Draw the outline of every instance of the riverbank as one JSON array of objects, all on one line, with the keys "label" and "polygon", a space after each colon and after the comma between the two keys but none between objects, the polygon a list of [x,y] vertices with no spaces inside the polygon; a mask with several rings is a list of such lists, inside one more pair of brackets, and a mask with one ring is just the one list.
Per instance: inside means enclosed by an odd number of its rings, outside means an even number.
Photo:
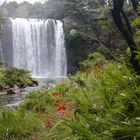
[{"label": "riverbank", "polygon": [[63,77],[59,78],[36,78],[36,80],[38,84],[39,85],[34,84],[34,85],[23,88],[18,88],[18,87],[5,90],[0,92],[0,107],[5,107],[3,106],[8,107],[17,108],[20,104],[23,100],[24,101],[26,95],[37,90],[40,90],[44,88],[52,88],[56,86],[56,84],[60,82],[66,78],[67,77]]}]

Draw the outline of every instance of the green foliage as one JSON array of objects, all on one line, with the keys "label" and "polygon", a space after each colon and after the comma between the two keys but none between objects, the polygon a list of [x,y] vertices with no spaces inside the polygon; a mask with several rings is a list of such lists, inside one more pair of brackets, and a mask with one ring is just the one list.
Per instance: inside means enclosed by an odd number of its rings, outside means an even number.
[{"label": "green foliage", "polygon": [[9,17],[15,17],[30,18],[28,17],[33,18],[45,18],[46,16],[47,10],[45,6],[46,5],[40,4],[42,3],[38,3],[32,4],[34,5],[27,3],[29,2],[24,2],[20,4],[19,4],[15,2],[10,2],[10,3],[2,5],[1,8],[4,14],[4,16]]},{"label": "green foliage", "polygon": [[1,109],[0,112],[0,139],[3,140],[7,140],[5,139],[11,140],[18,139],[24,139],[24,138],[28,139],[31,135],[34,132],[38,132],[40,128],[40,126],[41,120],[37,119],[35,115],[36,114],[30,113],[26,113],[23,111],[16,111],[12,109]]},{"label": "green foliage", "polygon": [[139,16],[135,18],[132,23],[132,26],[135,30],[135,40],[137,44],[137,45],[139,48],[138,49],[140,50],[139,44],[140,46],[140,37],[139,39],[140,33],[140,25],[139,27],[140,21],[140,16]]},{"label": "green foliage", "polygon": [[28,85],[32,84],[32,81],[31,76],[29,71],[23,69],[19,69],[11,67],[6,69],[4,78],[3,78],[6,85],[10,85],[8,86],[12,87],[16,85],[20,87],[28,86]]},{"label": "green foliage", "polygon": [[[140,138],[140,108],[139,109],[140,103],[140,86],[139,88],[140,77],[133,75],[129,69],[124,65],[116,63],[108,62],[108,64],[104,64],[102,68],[87,70],[83,72],[79,72],[74,76],[72,76],[65,86],[69,87],[68,93],[70,98],[75,101],[75,112],[74,119],[65,120],[63,128],[65,128],[66,133],[68,133],[68,137],[64,136],[61,132],[61,127],[59,123],[56,127],[52,129],[49,136],[53,134],[53,137],[58,137],[62,136],[61,139],[66,139],[70,136],[74,136],[76,140],[77,139],[100,140],[118,139],[123,140],[132,140],[134,139],[139,140]],[[81,82],[86,84],[81,84]]]},{"label": "green foliage", "polygon": [[[105,57],[108,58],[110,57],[111,59],[112,55],[111,56],[110,52],[114,55],[116,55],[117,52],[119,52],[119,50],[124,53],[124,50],[126,50],[127,46],[126,42],[125,42],[120,33],[117,29],[115,25],[113,23],[113,19],[111,18],[106,19],[108,20],[102,19],[104,20],[99,20],[98,23],[101,27],[100,31],[101,35],[99,37],[100,42],[102,42],[106,47],[105,54]],[[99,47],[104,49],[105,49],[105,48],[102,47],[104,46]],[[104,54],[104,52],[101,53]],[[98,51],[98,48],[97,49]]]},{"label": "green foliage", "polygon": [[139,62],[140,65],[140,52],[137,52],[136,58]]},{"label": "green foliage", "polygon": [[1,62],[0,71],[0,88],[1,90],[8,86],[8,87],[12,87],[16,86],[21,87],[25,87],[31,85],[33,81],[33,78],[31,78],[30,71],[22,69],[18,69],[13,67],[9,67],[6,63]]},{"label": "green foliage", "polygon": [[20,6],[20,7],[16,9],[15,13],[16,17],[28,17],[29,16],[29,12],[26,6]]},{"label": "green foliage", "polygon": [[[0,110],[0,139],[4,140],[7,139],[11,140],[30,139],[65,140],[63,139],[72,140],[140,140],[140,86],[140,76],[133,75],[132,71],[122,64],[106,61],[104,56],[96,52],[91,54],[90,54],[87,60],[81,62],[81,66],[84,71],[78,72],[73,76],[72,76],[62,84],[58,84],[55,88],[49,89],[43,89],[31,92],[26,97],[25,101],[15,110],[5,108]],[[93,47],[98,47],[98,51],[107,56],[108,52],[103,49],[104,44],[109,47],[109,51],[112,50],[116,47],[120,49],[122,45],[125,49],[126,44],[122,40],[116,31],[113,27],[111,18],[106,20],[107,21],[100,20],[97,24],[92,21],[97,17],[100,18],[104,17],[104,13],[109,13],[104,8],[104,1],[92,0],[80,0],[82,1],[74,0],[49,0],[45,6],[38,3],[31,5],[27,3],[21,4],[12,3],[8,5],[3,6],[7,15],[13,15],[25,17],[51,17],[58,18],[71,17],[74,19],[78,19],[77,26],[70,27],[71,32],[69,37],[71,53],[73,53],[78,61],[86,57],[88,53],[94,50]],[[52,91],[56,91],[56,93],[68,93],[68,100],[72,101],[73,105],[73,109],[69,111],[73,116],[63,120],[59,118],[57,112],[54,116],[57,117],[57,122],[52,122],[56,124],[48,129],[47,129],[43,121],[46,115],[54,112],[55,106],[52,102],[59,97],[52,98]],[[0,70],[0,87],[2,88],[7,85],[12,87],[16,85],[20,87],[29,85],[33,82],[28,71],[9,67],[5,68],[5,66],[2,62]],[[138,44],[139,42],[139,17],[133,22],[133,26],[136,30],[136,38]],[[98,37],[92,33],[97,30],[96,25],[102,30],[97,33]],[[140,55],[138,52],[137,58],[138,60]],[[77,56],[75,52],[80,53]],[[48,13],[44,14],[47,10]],[[90,46],[84,44],[90,44]],[[35,137],[39,135],[41,137]],[[78,51],[82,49],[82,51]]]},{"label": "green foliage", "polygon": [[137,59],[140,65],[140,37],[139,39],[140,33],[140,16],[139,15],[140,11],[140,7],[138,7],[138,11],[137,9],[138,13],[138,15],[132,22],[132,27],[133,27],[135,32],[133,33],[135,33],[134,36],[135,42],[136,40],[137,48],[138,52],[137,53],[136,51],[137,55],[135,59]]},{"label": "green foliage", "polygon": [[61,121],[59,122],[50,130],[48,134],[45,134],[45,136],[46,140],[66,140],[64,139],[69,140],[78,140],[79,138],[79,136],[74,134],[72,134],[72,132],[71,128],[67,127],[69,126],[64,125],[64,121]]},{"label": "green foliage", "polygon": [[0,68],[0,89],[3,89],[6,85],[4,80],[5,74],[5,68]]},{"label": "green foliage", "polygon": [[40,90],[38,90],[30,93],[30,94],[27,95],[25,102],[22,103],[20,107],[20,108],[24,108],[24,110],[31,110],[37,112],[45,112],[47,108],[47,104],[48,106],[50,102],[49,96],[50,98],[50,96],[46,94],[46,89],[42,90],[44,89]]},{"label": "green foliage", "polygon": [[8,67],[8,64],[5,62],[1,62],[0,60],[0,67],[4,67],[2,68]]},{"label": "green foliage", "polygon": [[83,69],[91,68],[92,66],[92,68],[97,66],[101,66],[105,64],[106,60],[105,62],[105,57],[99,53],[97,52],[94,53],[89,55],[87,60],[84,61],[80,63],[82,69]]},{"label": "green foliage", "polygon": [[[140,77],[133,74],[125,65],[113,62],[108,61],[104,63],[99,63],[99,60],[96,67],[91,63],[90,68],[85,71],[81,72],[77,72],[74,76],[72,76],[63,83],[58,84],[57,86],[51,89],[43,89],[31,92],[32,93],[28,94],[24,102],[19,106],[17,111],[6,109],[0,111],[0,120],[1,128],[0,126],[1,139],[9,137],[13,140],[14,138],[17,139],[19,138],[32,139],[32,134],[41,136],[37,139],[46,139],[50,140],[52,139],[61,140],[65,139],[80,140],[108,140],[112,139],[117,140],[117,139],[124,140],[140,140],[140,107],[140,87],[139,85],[140,81]],[[55,91],[57,93],[67,93],[67,99],[73,104],[72,109],[70,112],[74,116],[62,120],[55,111],[56,111],[56,106],[52,103],[54,99],[58,100],[57,96],[53,97],[51,93]],[[47,129],[42,121],[47,114],[52,114],[53,112],[57,120],[53,122],[53,126]],[[97,53],[92,54],[88,57],[88,61],[95,61],[100,58],[104,58],[101,54]],[[38,121],[34,122],[37,115]],[[99,64],[101,65],[99,68]],[[39,133],[38,135],[37,130]]]},{"label": "green foliage", "polygon": [[80,130],[82,128],[89,131],[91,136],[94,135],[96,138],[93,137],[93,139],[120,139],[124,140],[131,139],[139,139],[140,137],[139,135],[140,131],[139,127],[140,125],[139,117],[140,115],[140,111],[138,107],[140,104],[140,98],[139,94],[140,90],[139,85],[137,85],[136,79],[126,67],[126,66],[115,64],[112,64],[105,66],[103,71],[101,70],[97,72],[99,78],[93,78],[93,73],[92,73],[86,77],[85,81],[89,85],[85,87],[78,87],[77,90],[72,93],[75,99],[76,99],[77,105],[81,111],[78,111],[76,114],[77,119],[73,122],[68,122],[73,131],[79,129],[77,133],[82,136],[83,135],[83,139],[91,139],[82,133],[83,130]]}]

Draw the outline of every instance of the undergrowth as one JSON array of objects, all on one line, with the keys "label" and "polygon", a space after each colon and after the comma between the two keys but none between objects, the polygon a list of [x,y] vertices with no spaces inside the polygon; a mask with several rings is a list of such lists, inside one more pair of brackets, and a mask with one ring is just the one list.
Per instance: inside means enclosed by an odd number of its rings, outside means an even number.
[{"label": "undergrowth", "polygon": [[131,70],[127,68],[125,64],[122,64],[111,61],[107,61],[102,57],[101,62],[98,57],[98,63],[92,63],[93,56],[88,60],[87,66],[84,61],[84,68],[80,71],[75,74],[62,82],[57,84],[55,88],[49,89],[44,89],[30,93],[26,98],[26,100],[19,106],[17,110],[5,109],[0,109],[0,139],[5,140],[7,139],[12,140],[18,140],[20,136],[20,140],[28,139],[41,140],[139,140],[140,138],[140,76],[136,76]]}]

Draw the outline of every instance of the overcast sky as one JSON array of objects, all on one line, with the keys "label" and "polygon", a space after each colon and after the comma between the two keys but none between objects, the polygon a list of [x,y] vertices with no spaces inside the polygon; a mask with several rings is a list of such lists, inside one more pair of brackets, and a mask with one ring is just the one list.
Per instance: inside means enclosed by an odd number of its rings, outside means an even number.
[{"label": "overcast sky", "polygon": [[17,1],[15,2],[20,3],[26,1],[32,4],[36,2],[42,2],[42,3],[46,0],[0,0],[0,5],[4,2],[10,3],[8,2]]}]

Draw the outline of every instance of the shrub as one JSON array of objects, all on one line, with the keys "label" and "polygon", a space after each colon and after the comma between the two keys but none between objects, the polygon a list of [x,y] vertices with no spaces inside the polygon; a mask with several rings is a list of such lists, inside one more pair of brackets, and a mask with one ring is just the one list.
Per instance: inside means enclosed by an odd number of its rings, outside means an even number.
[{"label": "shrub", "polygon": [[[140,94],[139,96],[140,90],[139,85],[137,85],[136,78],[127,67],[119,64],[112,64],[105,66],[104,70],[98,71],[98,78],[93,79],[93,73],[89,74],[84,81],[88,82],[88,86],[84,87],[80,87],[80,84],[75,92],[74,90],[73,95],[76,100],[76,103],[80,111],[76,112],[76,118],[78,118],[74,121],[66,121],[66,123],[70,128],[84,139],[92,139],[96,140],[100,139],[119,139],[123,140],[134,139],[140,139],[140,128],[139,130],[140,123],[139,118],[140,114],[140,110],[138,107],[140,104]],[[95,76],[95,71],[94,74]]]},{"label": "shrub", "polygon": [[4,80],[7,86],[8,85],[12,87],[15,85],[20,86],[20,87],[30,85],[32,82],[30,72],[26,70],[22,69],[13,68],[10,68],[6,69]]},{"label": "shrub", "polygon": [[94,53],[89,55],[87,60],[84,61],[80,63],[81,67],[81,69],[86,70],[86,69],[98,66],[100,66],[104,65],[106,61],[104,56],[97,52]]},{"label": "shrub", "polygon": [[[139,120],[140,114],[140,94],[139,96],[140,91],[140,87],[138,82],[140,78],[139,76],[134,76],[128,68],[124,65],[116,63],[109,63],[104,65],[103,69],[93,69],[89,72],[90,71],[79,72],[74,76],[70,78],[69,85],[69,89],[68,93],[70,98],[75,101],[75,106],[76,106],[74,115],[74,119],[72,118],[63,122],[65,128],[67,133],[68,133],[68,137],[63,135],[61,132],[60,125],[56,126],[54,132],[52,129],[51,133],[55,133],[58,137],[62,136],[61,139],[67,139],[73,136],[77,139],[98,140],[107,140],[114,139],[127,140],[140,139],[140,118]],[[85,84],[84,86],[78,83],[80,77]],[[52,135],[56,138],[57,136]],[[58,134],[60,130],[60,135]]]}]

